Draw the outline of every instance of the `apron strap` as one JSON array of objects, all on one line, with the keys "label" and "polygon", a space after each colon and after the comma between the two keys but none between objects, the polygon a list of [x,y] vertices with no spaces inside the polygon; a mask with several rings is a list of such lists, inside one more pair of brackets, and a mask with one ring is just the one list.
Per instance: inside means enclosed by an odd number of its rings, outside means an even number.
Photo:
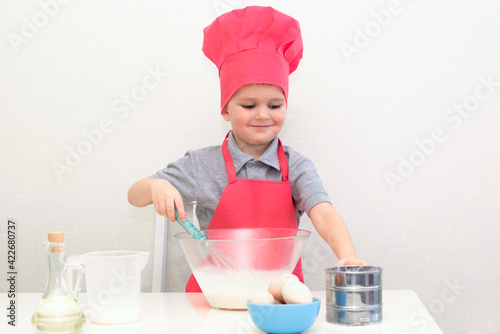
[{"label": "apron strap", "polygon": [[[236,182],[236,174],[234,164],[229,151],[228,147],[228,143],[227,139],[231,131],[229,131],[226,136],[224,141],[222,145],[222,151],[226,167],[229,183],[233,183]],[[288,181],[288,173],[289,171],[285,153],[281,142],[278,137],[278,151],[277,153],[283,181]]]},{"label": "apron strap", "polygon": [[231,132],[232,131],[229,131],[226,136],[224,141],[222,145],[222,151],[226,167],[229,183],[233,183],[236,182],[236,174],[234,165],[228,148],[228,137]]},{"label": "apron strap", "polygon": [[288,181],[288,176],[289,170],[288,165],[282,144],[278,137],[278,156],[280,168],[283,180],[284,181]]}]

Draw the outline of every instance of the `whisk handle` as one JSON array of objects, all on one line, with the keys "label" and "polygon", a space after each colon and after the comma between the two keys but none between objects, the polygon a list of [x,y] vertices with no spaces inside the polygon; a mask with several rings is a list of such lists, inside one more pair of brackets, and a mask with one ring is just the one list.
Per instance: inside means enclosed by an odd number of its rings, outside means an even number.
[{"label": "whisk handle", "polygon": [[187,218],[183,221],[182,222],[178,214],[177,209],[175,209],[175,214],[176,220],[195,240],[200,240],[207,239]]}]

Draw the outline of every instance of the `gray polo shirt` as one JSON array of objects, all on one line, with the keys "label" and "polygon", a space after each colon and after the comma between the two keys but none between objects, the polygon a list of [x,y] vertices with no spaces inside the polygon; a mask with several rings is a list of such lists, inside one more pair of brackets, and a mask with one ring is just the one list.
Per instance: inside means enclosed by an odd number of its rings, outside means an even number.
[{"label": "gray polo shirt", "polygon": [[[197,202],[196,213],[201,229],[206,229],[214,213],[223,191],[228,183],[228,179],[224,162],[221,145],[217,145],[195,150],[188,151],[183,158],[169,164],[163,169],[149,177],[167,179],[181,193],[184,202]],[[297,220],[298,224],[303,212],[307,212],[316,205],[322,202],[331,202],[311,160],[303,156],[289,147],[283,146],[289,167],[289,176],[294,204],[297,212]],[[278,138],[276,137],[262,156],[256,159],[240,150],[231,132],[228,138],[228,146],[235,168],[237,179],[253,179],[278,181],[282,180],[277,152]]]}]

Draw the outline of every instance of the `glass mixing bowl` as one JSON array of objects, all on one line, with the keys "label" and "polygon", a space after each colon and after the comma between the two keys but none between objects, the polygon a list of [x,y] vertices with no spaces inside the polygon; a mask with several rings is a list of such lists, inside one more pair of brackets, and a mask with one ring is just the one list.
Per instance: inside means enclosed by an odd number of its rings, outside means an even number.
[{"label": "glass mixing bowl", "polygon": [[306,242],[311,232],[306,230],[287,228],[241,228],[237,229],[214,229],[200,231],[208,239],[200,240],[195,240],[186,232],[177,233],[174,237],[179,241],[185,256],[195,277],[211,307],[219,309],[247,309],[247,301],[255,292],[267,291],[268,285],[272,278],[283,273],[291,273],[295,267],[300,257]]}]

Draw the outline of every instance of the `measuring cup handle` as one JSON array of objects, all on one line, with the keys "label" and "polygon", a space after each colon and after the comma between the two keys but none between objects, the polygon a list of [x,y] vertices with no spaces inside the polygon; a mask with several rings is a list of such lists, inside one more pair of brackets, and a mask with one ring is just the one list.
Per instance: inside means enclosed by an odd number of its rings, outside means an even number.
[{"label": "measuring cup handle", "polygon": [[75,299],[77,299],[82,287],[82,279],[84,275],[84,270],[82,266],[79,264],[74,263],[70,264],[67,264],[66,267],[67,274],[69,273],[73,273],[74,271],[78,272],[76,280],[76,282],[73,288],[73,282],[72,275],[70,275],[68,281],[70,289],[70,291],[73,295]]}]

